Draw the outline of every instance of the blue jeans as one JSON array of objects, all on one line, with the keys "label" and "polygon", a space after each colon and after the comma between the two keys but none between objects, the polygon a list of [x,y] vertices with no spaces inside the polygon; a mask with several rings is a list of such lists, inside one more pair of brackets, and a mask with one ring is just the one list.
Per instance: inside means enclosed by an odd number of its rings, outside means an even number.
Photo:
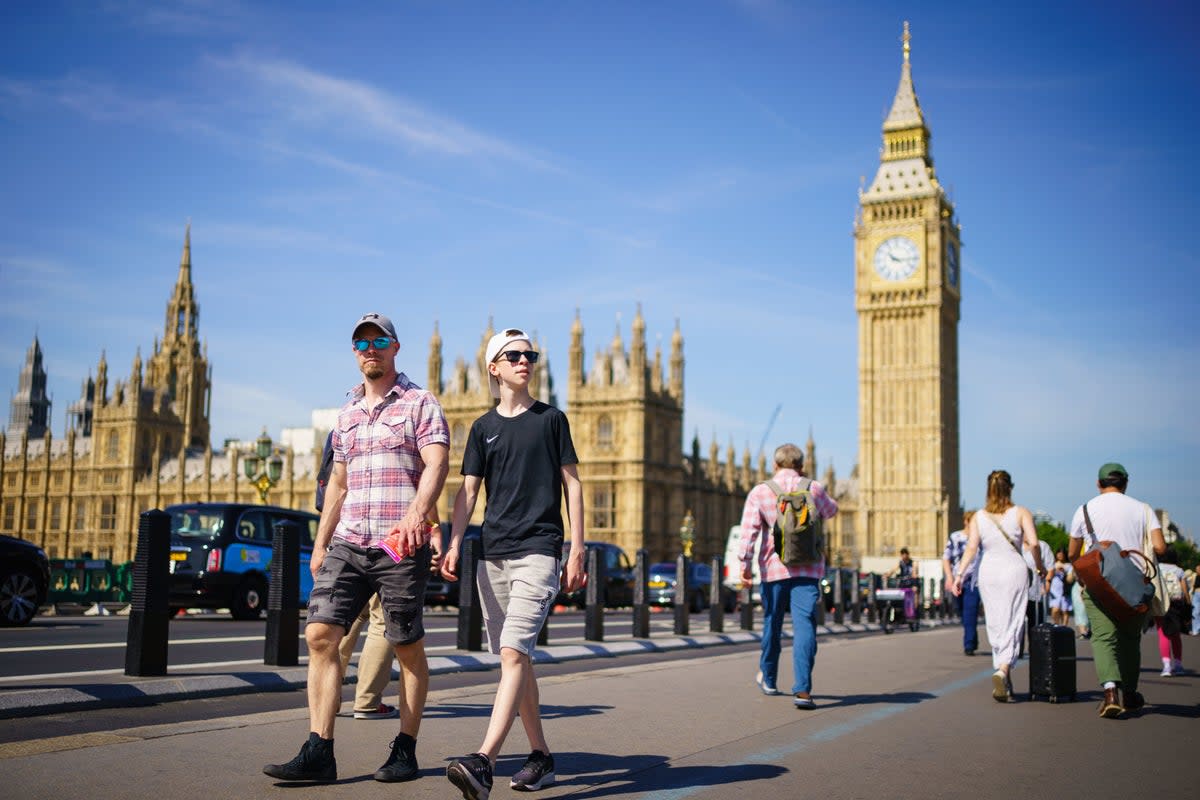
[{"label": "blue jeans", "polygon": [[793,669],[794,681],[791,693],[811,692],[811,676],[817,650],[816,629],[816,618],[819,589],[817,578],[800,577],[762,583],[761,597],[764,615],[760,668],[765,684],[775,687],[781,650],[781,638],[784,615],[790,611],[793,624]]},{"label": "blue jeans", "polygon": [[977,628],[979,607],[981,602],[978,587],[973,584],[964,587],[960,597],[963,629],[963,651],[974,651],[978,649],[978,633]]},{"label": "blue jeans", "polygon": [[1192,635],[1200,635],[1200,592],[1193,588],[1192,599],[1193,610],[1191,631]]}]

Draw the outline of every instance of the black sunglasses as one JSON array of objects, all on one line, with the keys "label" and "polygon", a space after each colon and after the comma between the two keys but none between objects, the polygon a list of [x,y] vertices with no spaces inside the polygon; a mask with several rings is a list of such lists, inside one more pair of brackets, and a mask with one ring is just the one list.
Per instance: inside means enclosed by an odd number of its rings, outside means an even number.
[{"label": "black sunglasses", "polygon": [[354,341],[354,348],[360,352],[365,352],[372,346],[377,350],[382,350],[390,346],[394,340],[392,337],[385,336],[381,336],[370,339],[358,339]]},{"label": "black sunglasses", "polygon": [[526,358],[529,364],[533,364],[537,363],[539,356],[538,352],[530,350],[520,351],[511,350],[502,352],[496,359],[504,358],[511,364],[517,364],[522,356]]}]

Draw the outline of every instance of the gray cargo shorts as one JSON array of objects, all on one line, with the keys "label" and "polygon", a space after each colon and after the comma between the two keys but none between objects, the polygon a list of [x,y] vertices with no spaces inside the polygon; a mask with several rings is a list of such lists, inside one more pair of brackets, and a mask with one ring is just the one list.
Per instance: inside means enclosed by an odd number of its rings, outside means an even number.
[{"label": "gray cargo shorts", "polygon": [[549,555],[531,554],[520,558],[480,561],[477,566],[476,578],[491,653],[499,654],[502,647],[509,647],[529,656],[533,653],[537,638],[558,592],[560,583],[560,561]]}]

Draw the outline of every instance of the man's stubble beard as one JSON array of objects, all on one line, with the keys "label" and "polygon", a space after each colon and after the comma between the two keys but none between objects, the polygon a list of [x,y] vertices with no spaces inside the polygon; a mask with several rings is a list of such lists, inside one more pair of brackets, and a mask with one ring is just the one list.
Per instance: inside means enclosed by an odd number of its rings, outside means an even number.
[{"label": "man's stubble beard", "polygon": [[385,372],[381,366],[378,363],[365,365],[362,370],[365,377],[370,380],[375,380],[384,376]]}]

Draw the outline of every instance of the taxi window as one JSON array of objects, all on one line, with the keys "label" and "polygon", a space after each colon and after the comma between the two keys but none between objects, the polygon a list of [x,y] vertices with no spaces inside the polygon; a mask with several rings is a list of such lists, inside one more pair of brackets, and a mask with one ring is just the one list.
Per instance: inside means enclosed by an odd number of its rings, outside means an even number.
[{"label": "taxi window", "polygon": [[237,536],[240,540],[253,542],[257,544],[272,545],[273,534],[265,516],[261,511],[251,510],[243,513],[238,521],[236,530]]}]

